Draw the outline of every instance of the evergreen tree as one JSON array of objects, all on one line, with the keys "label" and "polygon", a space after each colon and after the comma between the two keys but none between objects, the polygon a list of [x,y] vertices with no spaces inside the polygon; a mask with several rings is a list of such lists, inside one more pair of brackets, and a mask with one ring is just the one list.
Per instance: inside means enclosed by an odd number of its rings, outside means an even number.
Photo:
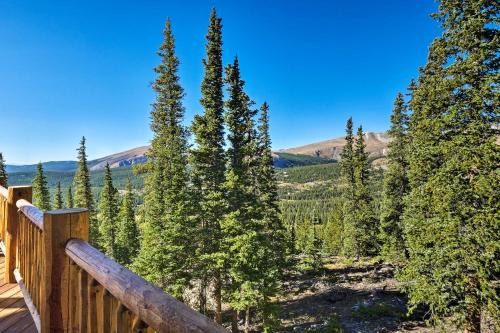
[{"label": "evergreen tree", "polygon": [[73,208],[74,206],[73,197],[72,188],[73,187],[69,186],[67,191],[66,196],[65,202],[66,208]]},{"label": "evergreen tree", "polygon": [[347,121],[346,127],[346,131],[345,144],[342,151],[340,155],[341,159],[340,164],[341,165],[342,177],[344,178],[344,182],[351,197],[354,193],[354,186],[355,182],[354,173],[354,146],[353,125],[352,116]]},{"label": "evergreen tree", "polygon": [[98,223],[97,219],[95,217],[94,204],[94,200],[90,183],[90,176],[87,162],[86,147],[85,145],[86,141],[85,137],[82,137],[78,150],[78,167],[73,182],[75,190],[74,201],[74,206],[77,208],[87,208],[89,212],[90,227],[89,234],[90,241],[92,245],[98,245],[97,241],[99,236]]},{"label": "evergreen tree", "polygon": [[0,186],[2,186],[5,188],[9,187],[8,186],[8,177],[5,166],[5,161],[3,157],[3,155],[0,151]]},{"label": "evergreen tree", "polygon": [[498,2],[490,0],[453,1],[442,0],[435,16],[442,25],[443,33],[430,47],[427,64],[421,71],[410,104],[411,114],[409,124],[408,174],[411,189],[407,199],[403,218],[409,258],[401,278],[405,281],[410,303],[414,305],[427,304],[432,319],[451,317],[468,332],[481,332],[481,315],[488,314],[496,324],[496,330],[500,329],[498,321],[500,317],[498,286],[500,247],[498,236],[500,232],[500,200],[498,168],[500,161],[500,150],[495,141],[498,137],[498,102],[500,97],[498,87],[499,56],[498,49]]},{"label": "evergreen tree", "polygon": [[[226,68],[226,81],[228,85],[228,95],[225,118],[228,130],[228,141],[226,179],[226,186],[228,206],[228,213],[225,217],[222,224],[223,238],[223,251],[226,255],[226,265],[228,276],[227,288],[230,304],[233,309],[250,312],[250,308],[258,305],[260,294],[259,283],[263,276],[261,265],[265,251],[265,239],[262,227],[257,219],[257,194],[254,186],[252,169],[255,156],[253,154],[256,147],[255,141],[253,116],[257,113],[252,108],[253,103],[244,91],[244,81],[240,78],[239,60],[235,58],[233,64]],[[250,319],[247,315],[246,320],[246,328]]]},{"label": "evergreen tree", "polygon": [[384,175],[384,186],[382,196],[380,220],[381,231],[380,236],[382,244],[381,253],[386,260],[395,260],[400,261],[404,258],[405,252],[405,246],[402,231],[402,218],[404,206],[402,199],[408,194],[409,189],[407,173],[407,161],[406,157],[407,139],[407,122],[406,109],[403,96],[400,92],[396,98],[392,115],[391,116],[391,127],[388,133],[393,140],[389,143],[388,162],[388,167]]},{"label": "evergreen tree", "polygon": [[265,101],[260,109],[260,116],[258,124],[258,135],[257,139],[258,147],[258,167],[257,178],[258,184],[259,202],[261,206],[259,210],[263,212],[262,217],[265,223],[267,233],[270,238],[274,248],[274,267],[284,268],[285,260],[285,255],[289,250],[286,241],[286,232],[281,220],[280,215],[277,180],[276,178],[271,146],[271,138],[269,132],[269,106]]},{"label": "evergreen tree", "polygon": [[63,207],[63,202],[62,197],[61,186],[60,182],[58,182],[56,188],[56,190],[54,196],[54,209],[62,209]]},{"label": "evergreen tree", "polygon": [[105,169],[104,180],[104,184],[100,195],[99,202],[98,223],[99,237],[95,239],[105,254],[110,257],[116,258],[117,254],[117,240],[116,242],[118,219],[118,208],[117,197],[118,193],[116,188],[114,187],[113,183],[111,170],[107,162]]},{"label": "evergreen tree", "polygon": [[358,129],[354,155],[355,187],[355,211],[356,247],[356,256],[363,255],[375,255],[378,251],[378,247],[377,238],[379,226],[378,221],[373,208],[373,200],[371,195],[369,186],[371,170],[370,164],[368,160],[368,155],[365,151],[364,135],[361,125]]},{"label": "evergreen tree", "polygon": [[340,156],[341,173],[343,186],[343,197],[344,201],[343,208],[343,217],[344,233],[342,249],[342,253],[347,256],[351,256],[356,255],[356,241],[357,237],[355,209],[356,209],[355,194],[355,188],[354,153],[354,148],[353,125],[352,118],[348,118],[346,126],[346,135],[345,140],[346,142]]},{"label": "evergreen tree", "polygon": [[135,218],[135,199],[130,178],[127,183],[126,192],[122,200],[119,215],[119,221],[116,240],[117,246],[117,253],[116,258],[119,263],[127,266],[131,264],[139,251],[139,232]]},{"label": "evergreen tree", "polygon": [[224,196],[225,166],[223,112],[224,112],[223,89],[222,40],[222,24],[214,8],[211,14],[209,27],[207,35],[206,56],[203,62],[205,72],[201,87],[202,96],[200,101],[205,114],[195,116],[192,127],[195,142],[195,146],[191,151],[191,160],[193,180],[196,191],[194,198],[198,205],[197,210],[197,220],[201,227],[199,252],[197,256],[200,259],[196,270],[199,274],[200,284],[200,302],[199,307],[201,312],[206,313],[206,293],[209,283],[214,283],[214,296],[216,303],[216,321],[220,322],[221,308],[221,296],[222,281],[220,272],[223,262],[220,247],[222,237],[220,225],[225,213],[226,205]]},{"label": "evergreen tree", "polygon": [[352,119],[349,118],[346,128],[346,144],[341,155],[341,168],[344,181],[344,205],[343,214],[344,222],[343,253],[348,256],[352,256],[358,258],[365,255],[372,255],[376,253],[377,249],[377,245],[375,241],[377,234],[378,222],[377,224],[369,188],[370,165],[368,159],[368,155],[365,151],[365,146],[362,127],[358,128],[356,141],[354,142],[352,127]]},{"label": "evergreen tree", "polygon": [[273,160],[271,145],[271,138],[269,132],[269,106],[265,101],[260,109],[260,115],[257,129],[257,168],[258,198],[260,217],[262,222],[265,235],[265,248],[263,249],[265,261],[262,266],[267,268],[262,273],[264,274],[261,285],[262,301],[259,305],[262,311],[263,323],[264,328],[272,326],[275,320],[273,309],[270,305],[270,296],[276,292],[279,288],[287,262],[286,254],[290,254],[292,245],[287,243],[286,230],[280,217],[280,210],[278,204],[278,189]]},{"label": "evergreen tree", "polygon": [[[193,272],[194,248],[193,239],[194,235],[193,206],[189,186],[189,178],[187,166],[187,153],[188,149],[187,136],[187,131],[182,124],[184,109],[182,102],[184,93],[179,81],[178,71],[179,61],[175,54],[175,43],[171,28],[170,20],[167,20],[164,32],[164,41],[158,53],[161,58],[161,64],[156,67],[155,71],[158,75],[153,86],[157,96],[151,113],[152,119],[151,127],[154,133],[150,155],[150,172],[147,177],[145,191],[145,226],[141,249],[135,265],[137,270],[144,276],[155,283],[178,299],[182,299],[184,291],[190,284]],[[132,221],[128,221],[128,237],[134,237],[131,225]]]},{"label": "evergreen tree", "polygon": [[41,161],[37,165],[37,172],[34,178],[32,183],[33,191],[33,204],[43,211],[47,211],[51,210],[50,198],[50,194],[48,188],[46,178],[43,171],[43,167]]}]

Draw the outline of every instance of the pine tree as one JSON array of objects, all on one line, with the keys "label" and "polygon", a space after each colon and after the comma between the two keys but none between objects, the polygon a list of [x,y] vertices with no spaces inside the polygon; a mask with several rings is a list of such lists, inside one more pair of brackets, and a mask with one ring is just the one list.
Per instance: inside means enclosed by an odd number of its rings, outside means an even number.
[{"label": "pine tree", "polygon": [[73,195],[72,191],[72,187],[70,186],[69,186],[67,191],[66,196],[65,202],[66,208],[73,208],[74,206]]},{"label": "pine tree", "polygon": [[136,268],[143,276],[157,284],[178,299],[182,299],[185,289],[190,285],[193,271],[194,249],[193,239],[194,235],[193,205],[190,193],[187,154],[188,149],[187,136],[187,131],[182,124],[184,113],[184,108],[182,104],[184,93],[179,81],[178,71],[179,61],[175,54],[175,44],[171,28],[170,20],[167,20],[164,35],[165,39],[158,53],[161,58],[161,64],[156,67],[155,71],[158,75],[153,87],[157,95],[153,106],[151,127],[154,133],[150,155],[151,159],[150,166],[151,170],[146,181],[145,213],[146,218],[141,250],[135,264]]},{"label": "pine tree", "polygon": [[89,237],[92,245],[98,245],[97,241],[99,236],[98,223],[97,219],[95,217],[94,204],[94,200],[90,183],[90,176],[87,162],[86,147],[85,145],[86,141],[85,137],[82,137],[78,150],[78,167],[73,182],[75,190],[74,201],[74,206],[77,208],[87,208],[89,211],[89,220],[90,224]]},{"label": "pine tree", "polygon": [[[236,310],[249,312],[251,308],[258,305],[260,295],[259,284],[263,276],[262,264],[264,259],[266,237],[264,237],[262,226],[259,222],[257,214],[258,204],[257,192],[254,186],[252,170],[256,145],[254,131],[254,123],[253,118],[257,111],[252,109],[253,103],[244,91],[244,81],[240,78],[239,60],[235,57],[233,64],[226,68],[226,81],[228,85],[228,97],[225,118],[228,130],[228,139],[226,179],[225,185],[227,193],[228,211],[222,223],[223,239],[223,251],[226,255],[226,266],[229,280],[226,284],[231,307]],[[246,320],[246,328],[250,319],[247,315]]]},{"label": "pine tree", "polygon": [[225,213],[226,205],[224,195],[225,169],[224,135],[223,116],[224,109],[223,94],[222,36],[222,24],[214,8],[211,14],[206,47],[206,57],[203,61],[205,72],[201,87],[202,96],[200,101],[205,114],[195,116],[192,127],[194,136],[195,146],[191,151],[191,160],[193,180],[196,190],[194,197],[199,206],[196,210],[198,222],[201,227],[199,252],[197,256],[200,260],[196,270],[199,274],[200,284],[200,302],[199,307],[201,312],[206,313],[206,291],[209,284],[214,283],[214,296],[216,303],[216,321],[220,322],[222,308],[221,295],[222,280],[220,272],[222,268],[220,245],[222,240],[220,225]]},{"label": "pine tree", "polygon": [[382,244],[381,253],[386,260],[393,261],[401,261],[405,255],[405,246],[403,236],[402,218],[404,206],[402,199],[408,194],[409,189],[407,173],[407,160],[406,156],[407,140],[407,123],[406,108],[403,96],[400,92],[396,98],[392,115],[391,116],[391,127],[388,133],[393,140],[389,143],[388,163],[388,167],[384,175],[384,186],[382,196],[380,220],[380,225],[381,229],[380,236]]},{"label": "pine tree", "polygon": [[269,132],[269,106],[265,101],[260,108],[260,116],[258,124],[258,135],[257,139],[258,145],[258,170],[257,175],[260,210],[263,211],[262,217],[265,221],[266,229],[270,238],[274,248],[275,264],[282,269],[285,262],[285,254],[290,251],[286,242],[286,232],[280,217],[280,210],[278,204],[278,188],[273,160],[271,144],[271,140]]},{"label": "pine tree", "polygon": [[346,135],[345,140],[346,142],[341,153],[341,158],[340,162],[343,187],[343,197],[344,201],[343,208],[343,218],[344,232],[342,249],[342,253],[347,256],[352,256],[356,255],[356,220],[355,211],[356,207],[355,196],[355,187],[354,154],[354,148],[353,125],[352,118],[348,118],[346,126]]},{"label": "pine tree", "polygon": [[379,226],[378,221],[373,208],[373,199],[370,193],[369,185],[371,172],[371,167],[368,159],[368,155],[365,150],[364,134],[361,125],[358,129],[354,155],[355,196],[355,204],[356,240],[356,256],[363,255],[374,255],[378,253],[378,247],[377,238]]},{"label": "pine tree", "polygon": [[104,181],[103,187],[100,194],[99,203],[99,211],[97,216],[98,222],[98,227],[99,235],[97,239],[99,246],[107,256],[114,258],[117,256],[117,244],[116,237],[117,239],[118,216],[117,190],[114,186],[113,183],[111,170],[109,164],[107,163],[105,168]]},{"label": "pine tree", "polygon": [[44,175],[42,163],[40,161],[37,165],[37,172],[34,179],[32,183],[33,187],[33,204],[43,211],[49,211],[51,208],[50,199],[50,195],[45,175]]},{"label": "pine tree", "polygon": [[62,209],[63,207],[63,202],[62,197],[61,186],[60,182],[58,182],[56,188],[56,190],[54,196],[54,209]]},{"label": "pine tree", "polygon": [[488,314],[496,324],[496,330],[500,329],[498,321],[500,317],[498,287],[500,244],[498,237],[500,230],[500,199],[498,169],[500,161],[500,150],[495,141],[500,133],[498,129],[498,76],[499,66],[498,41],[500,37],[497,26],[499,11],[498,2],[491,0],[454,1],[443,0],[435,16],[442,25],[443,33],[430,47],[427,63],[420,73],[410,104],[411,114],[409,124],[408,174],[411,190],[405,202],[404,224],[409,258],[401,277],[405,283],[412,305],[427,304],[431,318],[437,321],[441,317],[451,317],[468,332],[481,332],[481,315]]},{"label": "pine tree", "polygon": [[354,186],[355,182],[354,173],[354,144],[353,129],[353,125],[352,116],[347,120],[346,129],[346,135],[345,140],[346,142],[340,155],[341,159],[340,163],[341,165],[342,175],[344,179],[345,185],[347,185],[347,190],[350,190],[350,195],[354,195]]},{"label": "pine tree", "polygon": [[3,155],[0,151],[0,186],[2,186],[5,188],[7,188],[8,184],[8,177],[5,166],[5,161],[3,157]]},{"label": "pine tree", "polygon": [[127,266],[131,264],[139,251],[139,232],[135,217],[135,200],[132,188],[131,180],[129,179],[127,183],[126,192],[122,200],[119,215],[119,220],[116,240],[117,246],[117,253],[116,258],[119,263]]},{"label": "pine tree", "polygon": [[343,224],[344,228],[343,247],[343,254],[350,257],[354,257],[358,258],[365,255],[374,255],[377,251],[377,245],[375,241],[377,234],[378,223],[373,209],[373,205],[369,190],[370,165],[368,159],[368,155],[365,151],[365,146],[362,127],[358,128],[356,141],[354,141],[352,129],[352,118],[349,117],[346,128],[346,143],[341,155],[341,169],[344,182],[344,193]]},{"label": "pine tree", "polygon": [[276,320],[274,310],[270,303],[270,297],[279,289],[284,270],[287,264],[287,260],[286,255],[290,253],[293,245],[287,243],[286,230],[280,217],[280,210],[278,204],[278,189],[273,160],[271,145],[271,138],[269,132],[269,105],[265,102],[261,105],[257,131],[257,168],[258,198],[260,217],[263,224],[266,242],[265,243],[264,256],[266,261],[263,267],[265,267],[263,281],[261,285],[262,301],[259,305],[262,310],[263,324],[264,328],[273,326]]}]

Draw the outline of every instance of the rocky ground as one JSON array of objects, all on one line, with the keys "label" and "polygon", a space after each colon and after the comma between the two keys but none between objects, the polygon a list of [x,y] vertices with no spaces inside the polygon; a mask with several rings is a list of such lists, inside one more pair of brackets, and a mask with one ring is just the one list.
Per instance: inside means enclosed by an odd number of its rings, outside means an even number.
[{"label": "rocky ground", "polygon": [[[281,319],[283,326],[283,332],[302,332],[306,331],[327,332],[363,333],[374,332],[438,332],[443,330],[426,327],[422,319],[424,313],[418,313],[411,317],[407,316],[407,301],[405,296],[399,292],[399,283],[394,279],[395,267],[380,262],[370,261],[351,262],[338,258],[329,258],[325,263],[323,272],[316,274],[294,273],[286,284],[282,296],[279,301],[282,308]],[[446,327],[445,332],[452,332],[457,331]]]}]

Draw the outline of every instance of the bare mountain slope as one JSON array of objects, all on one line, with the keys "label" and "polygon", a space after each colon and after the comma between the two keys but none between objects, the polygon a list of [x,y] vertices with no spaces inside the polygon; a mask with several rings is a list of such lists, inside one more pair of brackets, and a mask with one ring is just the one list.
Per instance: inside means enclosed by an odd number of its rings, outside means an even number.
[{"label": "bare mountain slope", "polygon": [[149,146],[142,146],[111,155],[95,160],[91,161],[91,165],[90,170],[99,170],[104,168],[107,162],[111,168],[129,166],[133,164],[138,164],[146,162],[147,159],[146,154],[149,149]]},{"label": "bare mountain slope", "polygon": [[[314,143],[298,147],[281,150],[279,151],[294,154],[299,154],[339,160],[340,154],[345,144],[345,139],[341,137],[316,143]],[[366,145],[366,151],[369,153],[370,157],[379,157],[386,156],[388,143],[390,142],[390,137],[385,133],[379,133],[367,132],[364,137]]]}]

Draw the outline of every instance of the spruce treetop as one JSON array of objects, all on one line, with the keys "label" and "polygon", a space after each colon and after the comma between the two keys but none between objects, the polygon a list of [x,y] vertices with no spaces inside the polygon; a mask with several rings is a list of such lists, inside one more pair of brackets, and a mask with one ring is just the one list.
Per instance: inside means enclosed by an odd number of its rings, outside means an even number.
[{"label": "spruce treetop", "polygon": [[3,157],[3,155],[0,151],[0,186],[7,188],[8,184],[8,177],[5,166],[5,161]]},{"label": "spruce treetop", "polygon": [[43,167],[41,161],[37,165],[37,171],[34,179],[33,180],[33,204],[43,211],[47,211],[51,209],[50,198],[50,194],[48,188],[47,181],[43,171]]}]

